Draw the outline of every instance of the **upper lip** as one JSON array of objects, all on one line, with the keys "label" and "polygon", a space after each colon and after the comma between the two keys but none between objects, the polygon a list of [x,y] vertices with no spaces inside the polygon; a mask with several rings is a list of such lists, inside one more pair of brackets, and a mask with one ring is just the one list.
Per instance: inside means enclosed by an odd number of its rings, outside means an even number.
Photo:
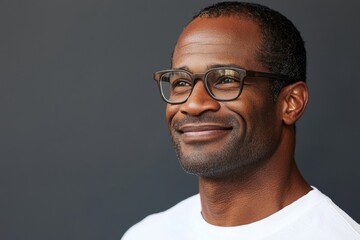
[{"label": "upper lip", "polygon": [[227,126],[225,126],[217,124],[207,123],[203,123],[205,124],[186,124],[179,127],[178,130],[180,133],[191,132],[209,131],[212,130],[229,130],[233,127]]}]

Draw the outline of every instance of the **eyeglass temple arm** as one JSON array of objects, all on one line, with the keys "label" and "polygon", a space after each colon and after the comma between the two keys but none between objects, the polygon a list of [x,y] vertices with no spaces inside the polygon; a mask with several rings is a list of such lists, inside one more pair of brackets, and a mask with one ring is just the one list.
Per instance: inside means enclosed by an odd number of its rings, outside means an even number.
[{"label": "eyeglass temple arm", "polygon": [[261,77],[273,79],[276,79],[284,81],[292,82],[296,82],[297,81],[285,75],[270,73],[260,72],[252,71],[248,71],[247,69],[246,73],[246,77]]}]

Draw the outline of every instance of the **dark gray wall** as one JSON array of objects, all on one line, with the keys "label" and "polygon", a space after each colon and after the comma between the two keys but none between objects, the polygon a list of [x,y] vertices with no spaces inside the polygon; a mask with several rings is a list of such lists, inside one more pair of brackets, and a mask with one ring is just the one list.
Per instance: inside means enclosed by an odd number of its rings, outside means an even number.
[{"label": "dark gray wall", "polygon": [[[153,71],[169,67],[170,52],[184,25],[199,8],[216,1],[164,0],[144,1],[87,0],[0,0],[0,234],[0,239],[119,239],[126,229],[149,213],[165,209],[197,191],[196,178],[182,172],[172,149],[164,118],[164,107],[151,76]],[[360,49],[359,14],[360,2],[356,0],[288,1],[258,1],[278,10],[290,18],[300,30],[306,42],[308,54],[308,79],[310,90],[310,103],[305,115],[298,125],[297,161],[309,181],[327,194],[356,220],[360,220],[359,166],[360,160],[358,156],[360,131],[359,97],[360,80],[359,67]]]}]

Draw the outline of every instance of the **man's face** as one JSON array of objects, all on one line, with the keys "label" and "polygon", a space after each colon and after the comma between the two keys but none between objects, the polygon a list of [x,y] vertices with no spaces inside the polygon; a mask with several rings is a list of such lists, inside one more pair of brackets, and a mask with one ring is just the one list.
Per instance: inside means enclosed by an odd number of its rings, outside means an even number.
[{"label": "man's face", "polygon": [[[277,104],[272,99],[269,80],[257,78],[245,79],[243,91],[238,99],[226,102],[220,102],[211,98],[206,91],[202,79],[197,82],[190,97],[185,103],[176,105],[167,104],[166,117],[175,148],[181,164],[186,171],[200,176],[217,178],[229,176],[235,173],[241,173],[249,167],[263,163],[273,155],[281,138],[281,121]],[[261,43],[261,35],[260,30],[256,23],[235,17],[206,18],[204,17],[196,19],[188,25],[180,37],[175,48],[173,58],[173,68],[183,68],[193,73],[202,73],[213,67],[226,66],[236,66],[244,69],[258,71],[269,71],[256,60],[256,55]]]}]

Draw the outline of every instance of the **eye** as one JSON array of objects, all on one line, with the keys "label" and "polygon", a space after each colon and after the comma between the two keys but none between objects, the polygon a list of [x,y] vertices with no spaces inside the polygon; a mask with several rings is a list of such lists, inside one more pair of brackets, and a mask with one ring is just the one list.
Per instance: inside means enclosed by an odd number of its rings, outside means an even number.
[{"label": "eye", "polygon": [[222,76],[224,77],[220,77],[216,82],[215,85],[221,87],[218,85],[222,85],[231,86],[238,85],[240,84],[240,80],[234,77],[228,76]]},{"label": "eye", "polygon": [[220,78],[217,84],[228,84],[232,83],[237,82],[237,80],[231,77],[224,77]]},{"label": "eye", "polygon": [[191,86],[191,85],[187,80],[183,79],[178,79],[172,83],[173,88],[180,87],[182,87]]},{"label": "eye", "polygon": [[222,76],[217,79],[217,80],[212,86],[217,89],[220,90],[226,90],[239,89],[239,88],[241,85],[241,81],[235,77],[231,76]]},{"label": "eye", "polygon": [[171,82],[171,91],[178,94],[186,92],[191,90],[192,86],[192,82],[187,79],[181,78],[177,78],[179,79],[173,79]]}]

